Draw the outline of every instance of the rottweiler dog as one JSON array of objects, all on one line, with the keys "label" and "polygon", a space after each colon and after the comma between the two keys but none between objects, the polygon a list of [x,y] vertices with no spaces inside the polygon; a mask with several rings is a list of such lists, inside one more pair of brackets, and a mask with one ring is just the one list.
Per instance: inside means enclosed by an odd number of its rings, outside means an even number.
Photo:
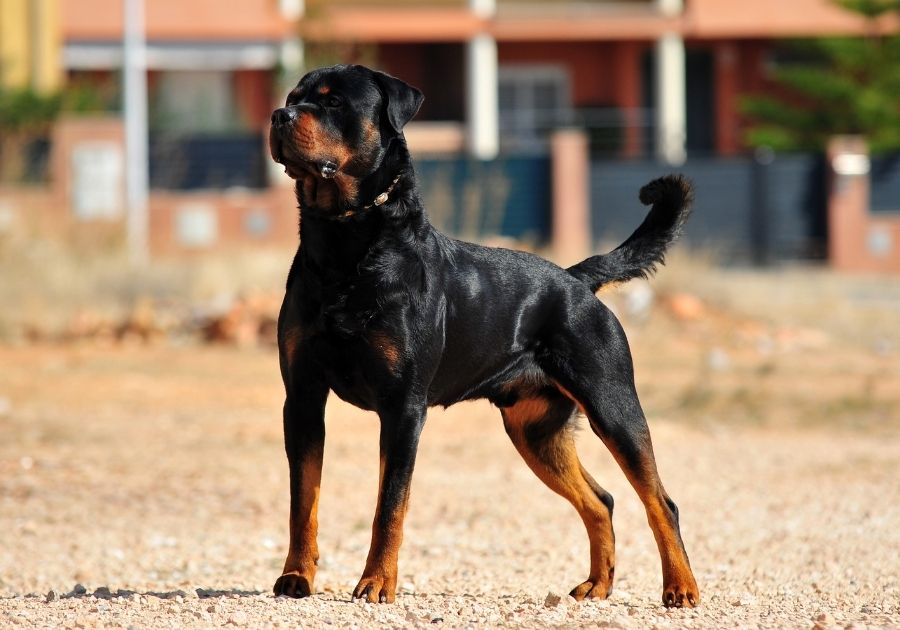
[{"label": "rottweiler dog", "polygon": [[376,411],[380,419],[380,482],[368,559],[352,597],[387,603],[395,600],[398,555],[418,444],[428,407],[486,398],[499,408],[507,433],[528,466],[550,488],[571,502],[584,522],[590,543],[590,572],[570,593],[575,598],[606,598],[611,592],[615,567],[612,496],[589,475],[576,454],[572,427],[579,410],[613,455],[641,499],[661,555],[664,605],[679,607],[699,604],[699,593],[680,534],[678,510],[658,477],[649,430],[635,390],[631,354],[621,324],[594,294],[603,285],[650,274],[688,216],[692,195],[690,183],[676,175],[651,181],[640,192],[640,201],[653,207],[637,230],[618,248],[565,269],[532,254],[462,242],[443,235],[430,224],[422,204],[403,130],[424,101],[421,92],[395,77],[357,65],[339,65],[306,73],[271,119],[270,146],[272,156],[295,181],[300,213],[300,244],[290,270],[278,324],[280,366],[286,392],[282,422],[290,474],[290,545],[283,571],[273,587],[276,594],[302,598],[313,593],[317,561],[317,511],[325,435],[324,410],[329,390],[359,408]]}]

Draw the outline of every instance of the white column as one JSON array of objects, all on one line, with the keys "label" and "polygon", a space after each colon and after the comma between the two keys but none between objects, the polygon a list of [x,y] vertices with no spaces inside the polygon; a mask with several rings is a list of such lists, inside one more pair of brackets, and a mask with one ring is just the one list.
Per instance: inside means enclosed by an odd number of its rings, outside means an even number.
[{"label": "white column", "polygon": [[683,9],[683,0],[657,0],[657,8],[664,16],[670,17],[679,15]]},{"label": "white column", "polygon": [[[284,84],[281,91],[285,93],[294,87],[301,77],[305,63],[305,50],[303,40],[296,34],[283,40],[280,47],[281,81]],[[294,32],[298,31],[299,22],[305,14],[305,0],[278,0],[282,16],[292,24]],[[279,94],[278,99],[282,98],[283,94]]]},{"label": "white column", "polygon": [[686,91],[685,52],[683,40],[677,33],[667,33],[659,39],[656,45],[656,75],[657,97],[656,120],[658,157],[667,163],[675,165],[682,164],[686,158]]},{"label": "white column", "polygon": [[479,34],[467,43],[467,143],[470,154],[478,159],[493,159],[499,153],[499,127],[496,43],[492,37],[486,34]]},{"label": "white column", "polygon": [[[498,72],[497,46],[493,37],[486,33],[480,33],[466,43],[466,120],[467,146],[470,154],[477,159],[494,159],[499,151]],[[473,14],[484,19],[489,19],[495,12],[495,0],[469,0],[469,7]]]},{"label": "white column", "polygon": [[147,84],[147,71],[144,0],[124,0],[124,105],[126,160],[127,239],[130,259],[133,264],[140,265],[146,263],[149,257],[148,228],[148,192],[149,186],[148,157]]}]

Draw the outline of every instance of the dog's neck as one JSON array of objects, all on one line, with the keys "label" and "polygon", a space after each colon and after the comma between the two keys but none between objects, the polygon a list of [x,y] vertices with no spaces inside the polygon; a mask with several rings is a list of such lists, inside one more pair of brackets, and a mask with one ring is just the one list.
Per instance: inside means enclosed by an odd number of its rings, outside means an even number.
[{"label": "dog's neck", "polygon": [[[375,247],[386,238],[407,241],[425,237],[429,225],[416,189],[409,156],[404,144],[400,153],[391,155],[383,161],[381,167],[358,183],[358,197],[362,202],[348,208],[338,205],[330,206],[331,213],[318,206],[305,206],[301,194],[301,181],[297,184],[300,207],[300,255],[307,270],[335,280],[358,275],[361,264]],[[380,196],[384,199],[382,203],[374,203]]]},{"label": "dog's neck", "polygon": [[377,168],[368,167],[365,173],[353,172],[361,166],[352,163],[345,169],[341,169],[330,178],[325,178],[321,174],[310,171],[300,173],[296,179],[295,192],[301,216],[312,216],[339,221],[355,216],[385,203],[404,173],[410,170],[411,159],[404,139],[401,135],[389,140]]}]

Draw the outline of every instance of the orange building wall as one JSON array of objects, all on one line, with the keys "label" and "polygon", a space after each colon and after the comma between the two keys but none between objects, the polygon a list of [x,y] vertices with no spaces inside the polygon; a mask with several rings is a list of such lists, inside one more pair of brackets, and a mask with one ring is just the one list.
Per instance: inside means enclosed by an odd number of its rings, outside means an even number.
[{"label": "orange building wall", "polygon": [[[149,0],[145,3],[148,40],[281,40],[295,28],[281,16],[277,2],[273,0],[246,0],[223,2],[219,0]],[[65,40],[99,40],[120,39],[122,34],[123,16],[121,0],[61,0],[61,20],[63,36]]]}]

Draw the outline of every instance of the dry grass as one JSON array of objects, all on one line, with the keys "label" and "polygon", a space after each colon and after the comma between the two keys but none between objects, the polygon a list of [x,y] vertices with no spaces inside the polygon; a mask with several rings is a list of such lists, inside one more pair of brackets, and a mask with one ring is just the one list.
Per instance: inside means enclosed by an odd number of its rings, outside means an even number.
[{"label": "dry grass", "polygon": [[[641,395],[650,412],[696,423],[803,424],[830,422],[870,429],[897,424],[900,413],[900,284],[892,277],[838,275],[822,267],[789,266],[767,270],[716,267],[707,257],[676,250],[656,278],[616,288],[600,296],[619,314],[632,340]],[[58,332],[87,312],[115,318],[129,312],[142,299],[182,316],[229,303],[239,294],[257,293],[278,297],[292,256],[292,251],[236,252],[179,260],[159,261],[140,271],[130,268],[121,249],[112,241],[90,252],[75,251],[50,242],[0,242],[0,262],[5,272],[0,288],[0,339],[17,340],[27,328]],[[700,311],[683,311],[678,302],[687,296]]]}]

